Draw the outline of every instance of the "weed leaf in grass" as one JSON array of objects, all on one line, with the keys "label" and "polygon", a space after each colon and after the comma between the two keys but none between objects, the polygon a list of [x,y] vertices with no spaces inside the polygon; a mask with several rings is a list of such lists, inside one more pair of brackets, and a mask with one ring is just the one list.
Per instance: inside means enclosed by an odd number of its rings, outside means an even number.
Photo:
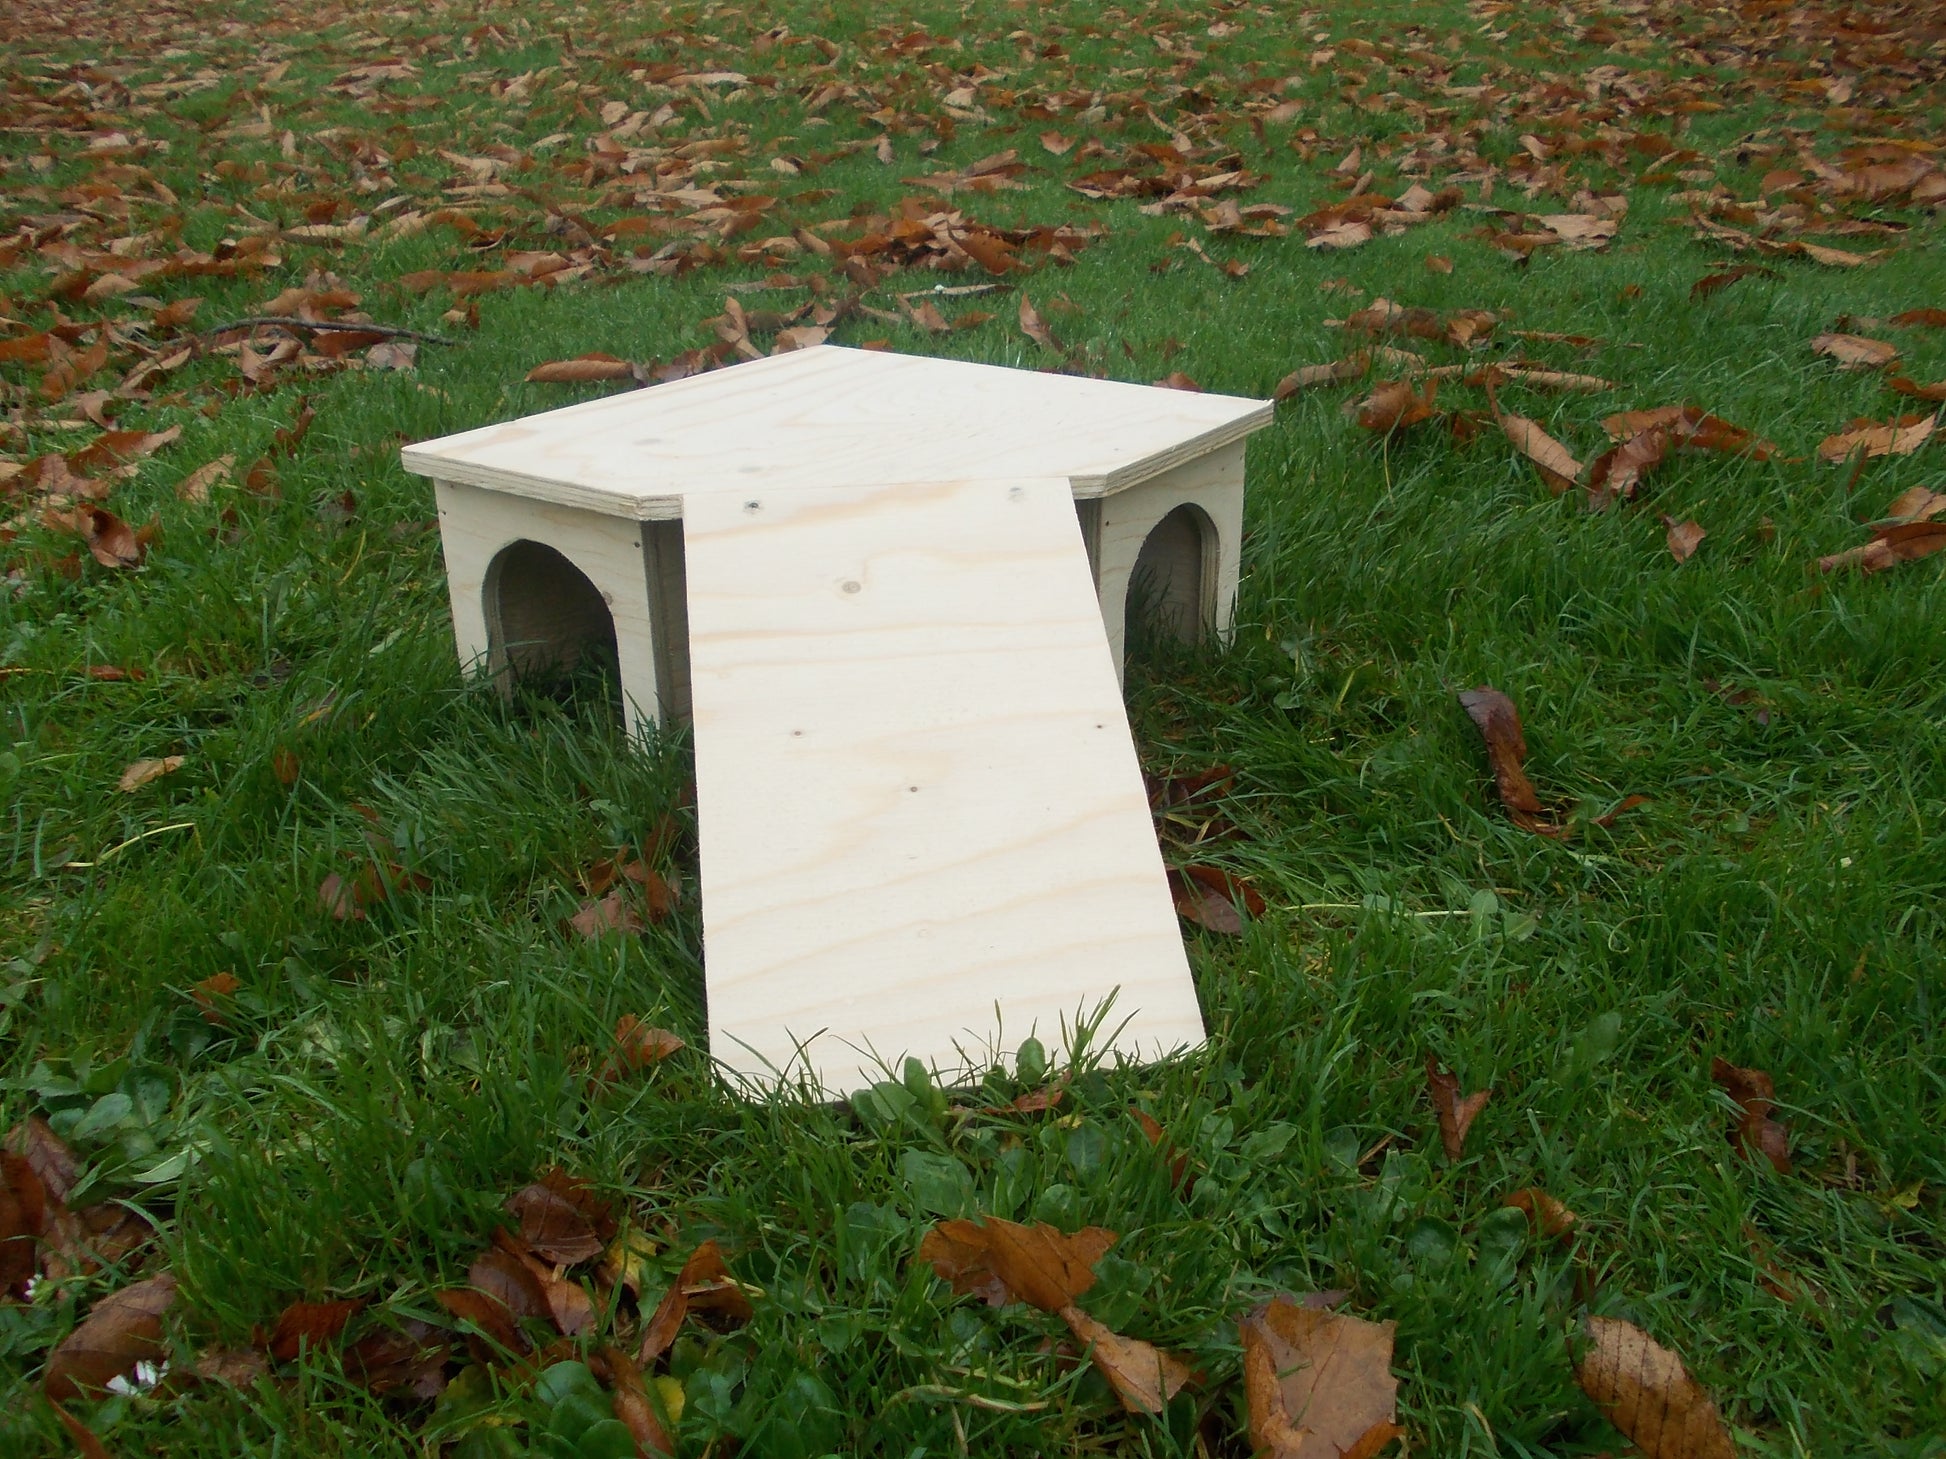
[{"label": "weed leaf in grass", "polygon": [[1146,1342],[1122,1336],[1073,1305],[1062,1307],[1058,1313],[1077,1338],[1088,1346],[1089,1357],[1117,1395],[1126,1412],[1158,1415],[1194,1374],[1192,1368],[1182,1360]]},{"label": "weed leaf in grass", "polygon": [[59,1402],[105,1387],[110,1380],[131,1373],[139,1362],[158,1362],[167,1354],[162,1335],[162,1318],[177,1296],[177,1280],[172,1273],[163,1272],[96,1301],[85,1320],[57,1345],[47,1360],[42,1385],[48,1397]]},{"label": "weed leaf in grass", "polygon": [[1460,692],[1458,698],[1483,738],[1499,796],[1517,826],[1543,835],[1559,835],[1563,832],[1545,819],[1546,813],[1524,768],[1527,749],[1519,713],[1509,697],[1488,685]]},{"label": "weed leaf in grass", "polygon": [[919,1254],[957,1293],[975,1293],[993,1307],[1020,1300],[1047,1312],[1058,1312],[1094,1286],[1096,1264],[1117,1239],[1116,1232],[1088,1226],[1070,1236],[1043,1222],[1028,1226],[986,1215],[978,1220],[957,1219],[940,1222],[922,1240]]},{"label": "weed leaf in grass", "polygon": [[1630,1439],[1647,1459],[1733,1459],[1735,1448],[1708,1392],[1688,1375],[1679,1357],[1630,1322],[1591,1316],[1585,1324],[1590,1346],[1576,1366],[1576,1379],[1583,1390],[1620,1432]]},{"label": "weed leaf in grass", "polygon": [[1461,1158],[1466,1137],[1471,1125],[1491,1097],[1491,1087],[1462,1097],[1458,1078],[1441,1070],[1436,1056],[1428,1055],[1426,1062],[1427,1086],[1437,1117],[1443,1147],[1449,1160],[1456,1161]]},{"label": "weed leaf in grass", "polygon": [[1788,1130],[1784,1125],[1770,1118],[1775,1092],[1772,1078],[1766,1071],[1739,1067],[1718,1057],[1712,1059],[1711,1077],[1741,1108],[1741,1119],[1729,1139],[1748,1157],[1766,1159],[1779,1174],[1790,1174]]},{"label": "weed leaf in grass", "polygon": [[1390,1370],[1396,1323],[1375,1323],[1314,1308],[1280,1295],[1239,1320],[1250,1441],[1261,1459],[1369,1459],[1405,1432],[1396,1424],[1397,1381]]}]

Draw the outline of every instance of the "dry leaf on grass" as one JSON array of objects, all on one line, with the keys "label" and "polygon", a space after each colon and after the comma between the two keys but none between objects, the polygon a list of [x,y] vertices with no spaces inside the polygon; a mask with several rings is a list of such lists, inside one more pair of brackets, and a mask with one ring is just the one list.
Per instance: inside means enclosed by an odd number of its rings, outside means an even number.
[{"label": "dry leaf on grass", "polygon": [[1432,417],[1435,411],[1436,380],[1428,380],[1422,395],[1406,380],[1382,382],[1356,407],[1357,421],[1366,429],[1385,434],[1420,423]]},{"label": "dry leaf on grass", "polygon": [[1029,339],[1047,349],[1061,354],[1063,347],[1034,307],[1027,295],[1023,292],[1019,300],[1018,318],[1022,331]]},{"label": "dry leaf on grass", "polygon": [[1772,1077],[1765,1071],[1738,1067],[1718,1057],[1712,1059],[1711,1078],[1741,1107],[1741,1119],[1729,1139],[1748,1157],[1766,1159],[1779,1174],[1790,1174],[1788,1129],[1770,1117],[1775,1093]]},{"label": "dry leaf on grass", "polygon": [[1094,1286],[1094,1267],[1118,1237],[1104,1228],[1086,1227],[1070,1236],[1043,1222],[1028,1226],[989,1216],[976,1221],[961,1218],[940,1222],[923,1238],[918,1256],[932,1265],[936,1274],[961,1294],[974,1293],[996,1308],[1018,1299],[1047,1312],[1058,1312]]},{"label": "dry leaf on grass", "polygon": [[1282,401],[1304,390],[1324,385],[1335,384],[1360,377],[1370,369],[1370,355],[1362,351],[1343,359],[1325,364],[1302,366],[1292,371],[1280,381],[1273,391],[1273,400]]},{"label": "dry leaf on grass", "polygon": [[1778,280],[1782,277],[1777,271],[1766,266],[1755,264],[1743,264],[1706,276],[1691,286],[1690,295],[1692,299],[1706,298],[1742,279],[1753,276],[1760,276]]},{"label": "dry leaf on grass", "polygon": [[172,1273],[164,1272],[99,1299],[83,1322],[64,1338],[47,1358],[42,1385],[48,1397],[58,1402],[79,1396],[85,1391],[104,1389],[111,1379],[129,1374],[139,1363],[160,1361],[167,1353],[162,1337],[162,1317],[176,1299],[177,1282]]},{"label": "dry leaf on grass", "polygon": [[1241,935],[1244,929],[1243,913],[1247,911],[1252,918],[1263,916],[1268,907],[1264,899],[1241,878],[1220,868],[1203,865],[1190,865],[1168,870],[1168,881],[1178,914],[1185,920],[1221,935]]},{"label": "dry leaf on grass", "polygon": [[644,1023],[634,1015],[623,1015],[617,1022],[614,1045],[600,1070],[593,1076],[596,1084],[614,1083],[628,1074],[651,1068],[685,1047],[685,1042],[671,1031]]},{"label": "dry leaf on grass", "polygon": [[1458,1078],[1441,1070],[1436,1056],[1428,1055],[1426,1065],[1428,1091],[1437,1115],[1442,1145],[1449,1160],[1458,1161],[1462,1156],[1464,1143],[1471,1124],[1490,1099],[1492,1091],[1488,1088],[1462,1097]]},{"label": "dry leaf on grass", "polygon": [[636,1443],[638,1455],[674,1455],[675,1446],[663,1426],[648,1393],[640,1369],[630,1356],[617,1347],[605,1346],[598,1351],[596,1358],[607,1370],[612,1389],[612,1407],[616,1417],[627,1427]]},{"label": "dry leaf on grass", "polygon": [[130,793],[155,780],[178,769],[185,761],[181,754],[167,757],[143,759],[132,762],[125,768],[117,782],[118,791]]},{"label": "dry leaf on grass", "polygon": [[1666,541],[1668,549],[1678,563],[1687,561],[1694,553],[1706,535],[1706,530],[1692,520],[1677,521],[1666,515],[1662,519],[1666,529]]},{"label": "dry leaf on grass", "polygon": [[728,1272],[727,1265],[715,1240],[704,1241],[689,1257],[645,1326],[634,1361],[647,1369],[673,1344],[686,1317],[692,1312],[712,1314],[716,1326],[731,1327],[747,1323],[754,1314],[747,1297]]},{"label": "dry leaf on grass", "polygon": [[1502,431],[1520,452],[1535,463],[1549,487],[1558,495],[1570,489],[1583,468],[1562,443],[1552,437],[1534,421],[1519,415],[1498,413],[1495,418]]},{"label": "dry leaf on grass", "polygon": [[1844,430],[1828,436],[1818,446],[1818,455],[1827,462],[1842,463],[1860,455],[1868,459],[1912,454],[1924,445],[1935,429],[1937,415],[1905,415],[1884,423],[1862,418],[1856,419]]},{"label": "dry leaf on grass", "polygon": [[1196,1178],[1190,1167],[1190,1157],[1188,1152],[1177,1148],[1157,1121],[1145,1111],[1131,1104],[1129,1112],[1138,1122],[1151,1146],[1157,1150],[1169,1168],[1172,1187],[1181,1198],[1187,1199],[1193,1191]]},{"label": "dry leaf on grass", "polygon": [[1562,832],[1546,820],[1546,811],[1523,767],[1527,751],[1518,710],[1503,692],[1484,685],[1457,695],[1485,742],[1499,797],[1517,826],[1540,834],[1557,835]]},{"label": "dry leaf on grass", "polygon": [[1578,1220],[1576,1214],[1559,1200],[1538,1187],[1528,1187],[1514,1193],[1505,1200],[1504,1206],[1520,1209],[1528,1216],[1530,1224],[1537,1236],[1564,1242],[1571,1238]]},{"label": "dry leaf on grass", "polygon": [[1281,1295],[1239,1320],[1251,1443],[1261,1459],[1369,1459],[1404,1432],[1396,1424],[1396,1381],[1391,1371],[1395,1324],[1370,1322],[1308,1307]]},{"label": "dry leaf on grass", "polygon": [[324,1302],[293,1302],[281,1313],[265,1345],[272,1360],[279,1362],[294,1362],[306,1346],[315,1349],[340,1337],[349,1321],[365,1304],[363,1299],[344,1299]]},{"label": "dry leaf on grass", "polygon": [[547,362],[533,367],[523,379],[529,383],[586,383],[634,378],[635,367],[628,361],[603,353],[590,353],[570,359]]},{"label": "dry leaf on grass", "polygon": [[1899,358],[1899,349],[1890,343],[1852,334],[1828,332],[1817,336],[1810,342],[1813,352],[1833,359],[1841,370],[1856,370],[1882,369],[1894,364]]},{"label": "dry leaf on grass", "polygon": [[575,1265],[601,1255],[607,1246],[590,1213],[594,1204],[593,1195],[584,1188],[577,1190],[563,1177],[549,1173],[553,1178],[528,1184],[507,1201],[506,1209],[517,1221],[520,1240],[540,1257],[559,1265]]},{"label": "dry leaf on grass", "polygon": [[1589,1317],[1586,1324],[1590,1346],[1576,1366],[1576,1380],[1614,1426],[1639,1448],[1646,1459],[1734,1459],[1735,1447],[1707,1391],[1688,1375],[1679,1357],[1632,1324],[1615,1319]]},{"label": "dry leaf on grass", "polygon": [[1160,1414],[1179,1390],[1195,1375],[1188,1364],[1149,1343],[1119,1335],[1071,1304],[1058,1312],[1075,1336],[1088,1346],[1090,1358],[1114,1391],[1126,1411],[1133,1413]]}]

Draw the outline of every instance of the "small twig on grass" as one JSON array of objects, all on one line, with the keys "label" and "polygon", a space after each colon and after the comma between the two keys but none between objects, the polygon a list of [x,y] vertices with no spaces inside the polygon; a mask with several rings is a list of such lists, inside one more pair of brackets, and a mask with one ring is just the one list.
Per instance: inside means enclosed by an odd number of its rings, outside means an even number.
[{"label": "small twig on grass", "polygon": [[210,338],[238,329],[266,326],[279,326],[324,331],[359,332],[407,338],[436,345],[455,346],[460,342],[448,338],[403,327],[352,321],[319,321],[283,316],[254,316],[240,319],[199,332],[197,338]]}]

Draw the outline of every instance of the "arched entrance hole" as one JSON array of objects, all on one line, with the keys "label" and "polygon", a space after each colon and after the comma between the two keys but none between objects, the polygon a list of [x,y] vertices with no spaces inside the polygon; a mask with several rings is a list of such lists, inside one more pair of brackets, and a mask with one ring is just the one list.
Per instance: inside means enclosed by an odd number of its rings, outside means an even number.
[{"label": "arched entrance hole", "polygon": [[1147,535],[1131,574],[1126,606],[1125,643],[1133,650],[1160,642],[1196,643],[1213,629],[1217,539],[1213,522],[1200,507],[1185,502],[1166,514]]},{"label": "arched entrance hole", "polygon": [[502,549],[489,566],[483,589],[491,669],[503,692],[510,693],[516,683],[556,698],[568,698],[579,683],[593,679],[603,683],[606,697],[619,706],[616,634],[612,617],[599,588],[562,553],[542,543],[521,539]]}]

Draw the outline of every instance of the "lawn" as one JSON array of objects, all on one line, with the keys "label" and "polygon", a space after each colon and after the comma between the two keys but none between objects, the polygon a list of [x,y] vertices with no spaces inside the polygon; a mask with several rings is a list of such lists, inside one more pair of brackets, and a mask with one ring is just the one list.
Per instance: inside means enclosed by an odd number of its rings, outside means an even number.
[{"label": "lawn", "polygon": [[[0,1278],[0,1453],[68,1454],[60,1371],[141,1372],[64,1410],[115,1455],[617,1454],[608,1386],[647,1406],[683,1455],[1251,1454],[1239,1319],[1275,1294],[1337,1293],[1341,1314],[1393,1324],[1403,1449],[1438,1456],[1613,1454],[1627,1445],[1575,1380],[1589,1315],[1632,1321],[1680,1356],[1750,1454],[1946,1456],[1946,981],[1939,822],[1946,813],[1946,604],[1931,416],[1946,389],[1946,265],[1939,256],[1946,37],[1935,6],[1360,4],[577,5],[28,3],[0,15],[1,781],[0,1052]],[[430,484],[400,471],[399,445],[769,351],[783,334],[1265,397],[1305,365],[1251,450],[1245,570],[1233,642],[1219,651],[1152,643],[1129,676],[1130,711],[1169,862],[1224,868],[1263,898],[1261,913],[1184,927],[1211,1042],[1163,1066],[996,1070],[979,1088],[939,1090],[917,1069],[839,1105],[735,1099],[707,1061],[686,737],[624,738],[598,680],[502,699],[456,672]],[[955,1293],[919,1251],[937,1221],[976,1214],[1116,1232],[1082,1304],[1098,1323],[1176,1354],[1198,1374],[1159,1414],[1130,1413],[1059,1317]],[[493,1234],[552,1199],[597,1245],[531,1279],[551,1303],[515,1324],[477,1300],[486,1269],[546,1247]],[[1487,685],[1518,706],[1533,798],[1501,774],[1459,694]],[[1428,1060],[1489,1098],[1453,1157],[1429,1097]],[[690,1266],[690,1319],[634,1373],[652,1311],[710,1241],[730,1277]],[[629,863],[679,895],[581,921]],[[1712,1062],[1769,1075],[1779,1131],[1743,1114]],[[533,367],[594,353],[619,383],[528,383]],[[92,1348],[76,1325],[131,1288],[160,1314],[109,1319]],[[263,315],[377,324],[422,335],[225,324]],[[1538,1189],[1574,1213],[1567,1233],[1507,1202]]]}]

